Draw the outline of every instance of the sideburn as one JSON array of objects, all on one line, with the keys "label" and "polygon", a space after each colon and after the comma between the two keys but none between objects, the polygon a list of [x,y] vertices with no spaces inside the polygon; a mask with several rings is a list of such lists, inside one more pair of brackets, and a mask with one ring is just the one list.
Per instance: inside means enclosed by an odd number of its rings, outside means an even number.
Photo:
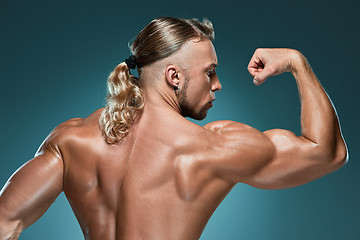
[{"label": "sideburn", "polygon": [[185,78],[184,86],[183,87],[180,91],[178,99],[179,99],[179,103],[183,117],[188,117],[192,118],[196,120],[203,120],[206,116],[206,110],[205,113],[202,109],[199,113],[193,111],[195,110],[191,108],[187,98],[187,91],[189,84],[190,78]]}]

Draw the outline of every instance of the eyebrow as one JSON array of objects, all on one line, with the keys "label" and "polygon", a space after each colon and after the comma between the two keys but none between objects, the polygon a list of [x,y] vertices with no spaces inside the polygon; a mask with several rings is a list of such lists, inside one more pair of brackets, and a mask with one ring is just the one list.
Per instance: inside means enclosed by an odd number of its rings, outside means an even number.
[{"label": "eyebrow", "polygon": [[218,65],[214,63],[211,64],[207,66],[210,67],[212,67],[216,68]]}]

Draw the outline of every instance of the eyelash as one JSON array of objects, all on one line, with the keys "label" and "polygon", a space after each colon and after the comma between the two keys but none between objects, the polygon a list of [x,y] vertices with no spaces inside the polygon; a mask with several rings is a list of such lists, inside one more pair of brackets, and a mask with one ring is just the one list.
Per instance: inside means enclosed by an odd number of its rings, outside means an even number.
[{"label": "eyelash", "polygon": [[211,71],[207,71],[207,75],[210,76],[214,74],[215,72],[215,70],[209,70]]}]

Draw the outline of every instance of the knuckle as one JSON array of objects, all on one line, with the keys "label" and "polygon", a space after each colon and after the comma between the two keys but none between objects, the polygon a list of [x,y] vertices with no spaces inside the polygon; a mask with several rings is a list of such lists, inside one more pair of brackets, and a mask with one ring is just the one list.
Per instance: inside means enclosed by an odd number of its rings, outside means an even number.
[{"label": "knuckle", "polygon": [[273,65],[269,65],[271,66],[268,66],[267,71],[268,69],[268,72],[272,74],[273,73],[275,73],[276,69]]},{"label": "knuckle", "polygon": [[257,48],[255,51],[255,53],[259,53],[263,51],[263,48]]}]

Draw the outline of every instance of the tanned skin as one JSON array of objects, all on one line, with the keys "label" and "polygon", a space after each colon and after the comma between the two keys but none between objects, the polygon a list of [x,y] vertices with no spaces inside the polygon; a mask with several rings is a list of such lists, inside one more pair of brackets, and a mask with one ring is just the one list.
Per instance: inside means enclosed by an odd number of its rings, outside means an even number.
[{"label": "tanned skin", "polygon": [[[197,118],[204,118],[215,97],[215,92],[222,88],[215,71],[218,61],[212,43],[207,40],[199,41],[191,40],[173,56],[144,67],[141,81],[153,83],[144,84],[145,108],[126,138],[115,144],[107,144],[98,126],[98,122],[102,109],[97,110],[87,118],[72,119],[57,126],[43,143],[33,159],[20,168],[10,179],[3,188],[0,199],[0,239],[17,239],[22,230],[34,223],[48,208],[63,190],[79,222],[86,239],[99,240],[151,239],[155,240],[198,239],[213,212],[233,187],[239,182],[263,189],[280,189],[294,187],[321,177],[340,168],[347,160],[347,151],[334,107],[302,54],[293,49],[257,49],[250,61],[248,69],[256,85],[263,83],[267,78],[287,71],[292,73],[298,85],[302,105],[301,112],[302,135],[298,136],[289,131],[278,129],[261,132],[247,125],[231,121],[216,121],[201,127],[184,118],[182,109],[186,109],[186,115]],[[178,84],[182,90],[178,95],[173,90]]]}]

